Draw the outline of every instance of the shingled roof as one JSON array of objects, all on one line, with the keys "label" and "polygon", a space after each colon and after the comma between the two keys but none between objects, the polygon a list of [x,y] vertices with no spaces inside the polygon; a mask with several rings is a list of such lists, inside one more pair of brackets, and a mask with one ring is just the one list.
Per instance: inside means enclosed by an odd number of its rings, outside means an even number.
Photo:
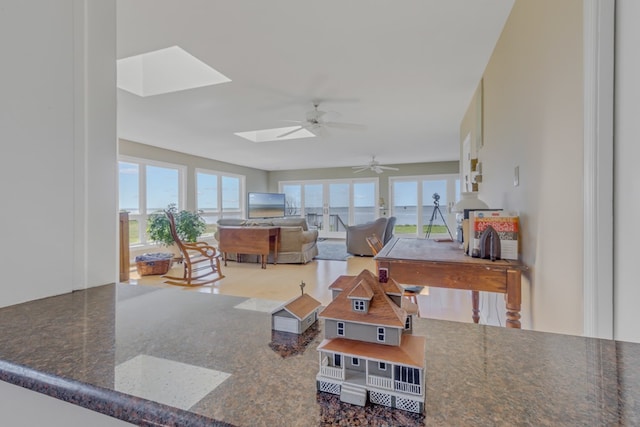
[{"label": "shingled roof", "polygon": [[[335,298],[320,314],[320,317],[327,319],[341,320],[359,323],[366,324],[404,328],[407,315],[405,311],[396,305],[387,295],[384,287],[373,273],[368,270],[364,270],[356,276],[340,276],[329,288],[343,290]],[[371,299],[368,312],[355,312],[352,308],[352,303],[348,296],[358,287],[365,289],[370,289],[373,293]]]},{"label": "shingled roof", "polygon": [[358,299],[362,299],[371,300],[375,294],[371,288],[367,283],[367,282],[363,280],[356,284],[348,294],[348,298],[353,299],[353,298]]},{"label": "shingled roof", "polygon": [[295,298],[286,303],[282,306],[273,311],[272,314],[283,309],[290,313],[299,320],[301,320],[308,316],[308,315],[321,305],[321,303],[309,295],[307,294],[303,294]]},{"label": "shingled roof", "polygon": [[420,368],[424,368],[424,363],[426,351],[426,338],[422,336],[408,335],[404,335],[400,346],[390,346],[382,344],[372,343],[341,338],[324,339],[318,347],[318,350],[344,354],[369,360],[390,362]]}]

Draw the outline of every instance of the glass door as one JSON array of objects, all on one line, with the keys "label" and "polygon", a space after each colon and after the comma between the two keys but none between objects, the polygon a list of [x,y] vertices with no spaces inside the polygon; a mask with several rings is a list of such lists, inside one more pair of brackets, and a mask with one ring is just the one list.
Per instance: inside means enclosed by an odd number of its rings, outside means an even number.
[{"label": "glass door", "polygon": [[329,238],[344,238],[346,234],[346,226],[350,224],[360,224],[376,219],[378,210],[377,201],[378,188],[376,179],[362,179],[358,180],[344,179],[344,180],[293,182],[280,183],[280,191],[286,194],[287,216],[302,216],[306,218],[308,226],[312,229],[318,229],[320,237]]},{"label": "glass door", "polygon": [[346,226],[349,220],[350,194],[350,183],[325,183],[325,207],[323,221],[324,219],[324,228],[326,237],[344,237],[346,233]]},{"label": "glass door", "polygon": [[451,212],[451,208],[459,195],[459,177],[455,175],[390,178],[391,214],[396,217],[396,224],[394,230],[394,234],[405,237],[453,238],[455,231],[455,217]]}]

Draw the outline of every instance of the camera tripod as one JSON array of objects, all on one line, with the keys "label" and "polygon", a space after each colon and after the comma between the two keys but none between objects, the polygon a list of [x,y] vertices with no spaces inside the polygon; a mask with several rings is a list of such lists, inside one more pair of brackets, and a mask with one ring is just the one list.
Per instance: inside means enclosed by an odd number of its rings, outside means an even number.
[{"label": "camera tripod", "polygon": [[428,224],[426,233],[425,238],[429,238],[431,234],[432,229],[434,220],[437,219],[437,215],[439,215],[443,222],[452,241],[453,241],[453,236],[439,207],[439,196],[436,194],[434,194],[434,208],[430,219]]}]

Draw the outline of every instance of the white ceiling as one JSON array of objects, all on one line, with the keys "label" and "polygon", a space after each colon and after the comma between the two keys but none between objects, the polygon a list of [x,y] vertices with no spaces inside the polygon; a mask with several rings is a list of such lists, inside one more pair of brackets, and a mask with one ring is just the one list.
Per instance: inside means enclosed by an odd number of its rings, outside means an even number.
[{"label": "white ceiling", "polygon": [[[267,170],[300,169],[360,165],[368,162],[373,154],[383,164],[394,164],[454,160],[459,158],[459,126],[513,4],[513,0],[328,0],[311,2],[304,0],[118,0],[117,57],[121,58],[177,45],[230,78],[229,83],[142,98],[118,89],[118,134],[120,138],[241,165]],[[366,125],[366,130],[327,129],[331,135],[273,142],[254,143],[237,136],[235,132],[290,126],[285,120],[303,120],[314,99],[320,100],[320,110],[340,112],[333,120]]]}]

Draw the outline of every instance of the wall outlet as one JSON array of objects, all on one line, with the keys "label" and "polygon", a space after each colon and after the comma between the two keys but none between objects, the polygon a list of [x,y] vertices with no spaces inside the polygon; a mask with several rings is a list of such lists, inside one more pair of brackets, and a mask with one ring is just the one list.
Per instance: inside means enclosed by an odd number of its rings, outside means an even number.
[{"label": "wall outlet", "polygon": [[514,169],[513,185],[516,187],[519,186],[519,166],[516,166]]}]

